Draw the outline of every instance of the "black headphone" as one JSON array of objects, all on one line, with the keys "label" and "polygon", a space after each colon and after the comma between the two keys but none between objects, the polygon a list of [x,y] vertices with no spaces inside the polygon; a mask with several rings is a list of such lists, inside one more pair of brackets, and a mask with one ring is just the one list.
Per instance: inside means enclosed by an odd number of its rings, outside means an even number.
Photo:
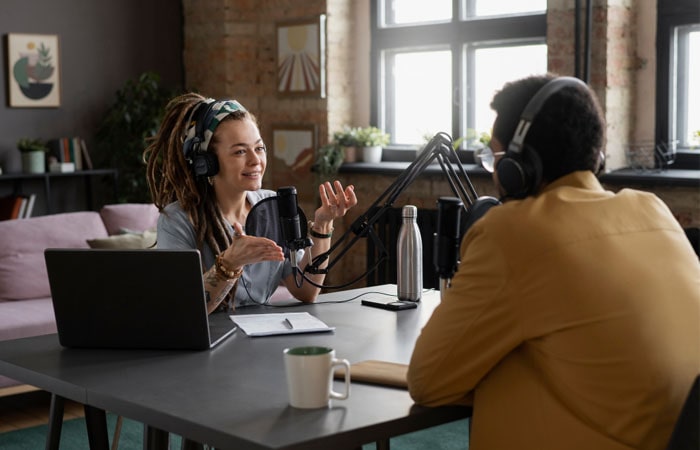
[{"label": "black headphone", "polygon": [[534,193],[542,181],[543,171],[542,161],[534,148],[524,143],[528,132],[536,116],[546,102],[553,94],[566,87],[583,87],[587,89],[587,85],[578,78],[570,77],[558,77],[551,80],[540,89],[528,102],[523,111],[513,137],[507,147],[505,154],[498,162],[495,169],[498,176],[498,182],[505,193],[505,197],[514,198],[523,198]]},{"label": "black headphone", "polygon": [[195,177],[210,177],[216,175],[219,171],[219,165],[217,156],[212,152],[202,151],[200,147],[205,138],[204,133],[216,115],[216,111],[214,108],[216,101],[210,101],[208,104],[203,102],[196,106],[193,120],[195,123],[195,136],[184,140],[183,147],[184,156]]}]

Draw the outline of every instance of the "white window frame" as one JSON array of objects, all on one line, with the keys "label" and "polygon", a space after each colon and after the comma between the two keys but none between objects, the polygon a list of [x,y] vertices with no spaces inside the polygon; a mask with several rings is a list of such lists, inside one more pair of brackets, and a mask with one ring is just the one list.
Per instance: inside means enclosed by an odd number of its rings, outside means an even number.
[{"label": "white window frame", "polygon": [[[454,137],[465,136],[468,130],[474,128],[474,107],[470,90],[475,87],[469,83],[470,77],[469,73],[473,67],[473,50],[482,47],[546,44],[546,12],[531,13],[519,15],[469,17],[468,13],[474,10],[474,0],[453,0],[453,20],[446,22],[436,22],[416,24],[382,26],[385,0],[371,0],[371,99],[370,122],[392,134],[393,125],[390,119],[392,99],[391,85],[386,76],[390,69],[385,66],[384,54],[388,52],[403,51],[419,51],[423,49],[448,46],[452,52],[452,88],[453,122],[450,130],[441,130],[449,133]],[[424,115],[430,112],[416,112]]]}]

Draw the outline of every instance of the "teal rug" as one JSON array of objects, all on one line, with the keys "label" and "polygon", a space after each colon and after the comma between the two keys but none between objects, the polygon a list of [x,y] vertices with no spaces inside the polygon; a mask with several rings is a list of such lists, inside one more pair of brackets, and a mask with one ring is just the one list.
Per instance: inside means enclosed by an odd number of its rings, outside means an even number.
[{"label": "teal rug", "polygon": [[[459,421],[396,437],[391,439],[390,446],[391,450],[417,450],[421,449],[440,450],[468,450],[468,419]],[[0,434],[0,450],[38,450],[45,449],[47,426],[43,425],[20,430]],[[60,450],[70,450],[89,449],[84,419],[74,419],[64,422],[61,435]],[[143,424],[126,418],[122,421],[122,427],[119,440],[119,450],[143,450]],[[107,414],[108,432],[110,439],[110,446],[116,421],[116,416],[112,414]],[[181,438],[171,434],[171,450],[180,450]],[[375,450],[375,444],[363,445],[363,450]]]}]

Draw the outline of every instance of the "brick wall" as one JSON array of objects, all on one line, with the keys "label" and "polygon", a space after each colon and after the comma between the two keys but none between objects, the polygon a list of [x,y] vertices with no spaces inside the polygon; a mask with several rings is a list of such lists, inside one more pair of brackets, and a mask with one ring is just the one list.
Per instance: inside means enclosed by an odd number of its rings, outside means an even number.
[{"label": "brick wall", "polygon": [[[290,125],[309,124],[315,125],[321,143],[327,140],[330,105],[340,111],[348,108],[343,102],[317,97],[281,97],[277,94],[276,45],[276,23],[311,19],[327,13],[329,17],[328,42],[334,42],[330,57],[338,51],[344,58],[347,52],[339,43],[352,41],[339,34],[348,33],[349,27],[343,15],[350,14],[346,2],[318,0],[293,1],[213,0],[184,0],[185,34],[184,56],[187,88],[209,96],[236,98],[257,116],[263,139],[269,147],[267,174],[265,180],[266,187],[275,188],[286,185],[298,186],[300,204],[307,211],[312,211],[316,196],[316,180],[309,170],[314,155],[310,154],[291,167],[275,154],[272,136],[272,128]],[[329,64],[329,77],[333,84],[328,90],[334,99],[341,97],[347,78],[337,64]],[[340,120],[346,120],[347,113],[342,113]]]},{"label": "brick wall", "polygon": [[[635,129],[635,107],[636,83],[640,70],[656,70],[653,65],[641,66],[636,51],[638,38],[636,22],[637,13],[640,8],[655,7],[655,3],[645,0],[635,2],[619,0],[601,0],[593,2],[590,42],[591,53],[590,70],[590,84],[596,93],[605,112],[607,123],[607,169],[611,170],[625,166],[625,146],[637,136],[646,134]],[[574,1],[549,0],[547,21],[548,31],[548,70],[557,74],[574,75],[575,23]],[[581,32],[580,41],[582,47],[584,41],[585,21],[581,16]],[[653,130],[649,130],[645,137],[653,140]]]}]

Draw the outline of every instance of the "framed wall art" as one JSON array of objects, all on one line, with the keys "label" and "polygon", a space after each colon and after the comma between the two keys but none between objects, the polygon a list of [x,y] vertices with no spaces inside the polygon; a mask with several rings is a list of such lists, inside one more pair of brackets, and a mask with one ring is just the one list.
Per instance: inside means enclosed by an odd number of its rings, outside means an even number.
[{"label": "framed wall art", "polygon": [[296,172],[309,169],[313,165],[316,145],[316,125],[272,125],[274,157],[283,161],[286,167]]},{"label": "framed wall art", "polygon": [[277,58],[277,93],[282,96],[312,96],[325,98],[326,69],[325,64],[325,14],[312,19],[290,22],[281,22],[276,24]]},{"label": "framed wall art", "polygon": [[60,79],[59,44],[57,35],[13,34],[7,34],[7,58],[8,102],[10,107],[60,107]]}]

